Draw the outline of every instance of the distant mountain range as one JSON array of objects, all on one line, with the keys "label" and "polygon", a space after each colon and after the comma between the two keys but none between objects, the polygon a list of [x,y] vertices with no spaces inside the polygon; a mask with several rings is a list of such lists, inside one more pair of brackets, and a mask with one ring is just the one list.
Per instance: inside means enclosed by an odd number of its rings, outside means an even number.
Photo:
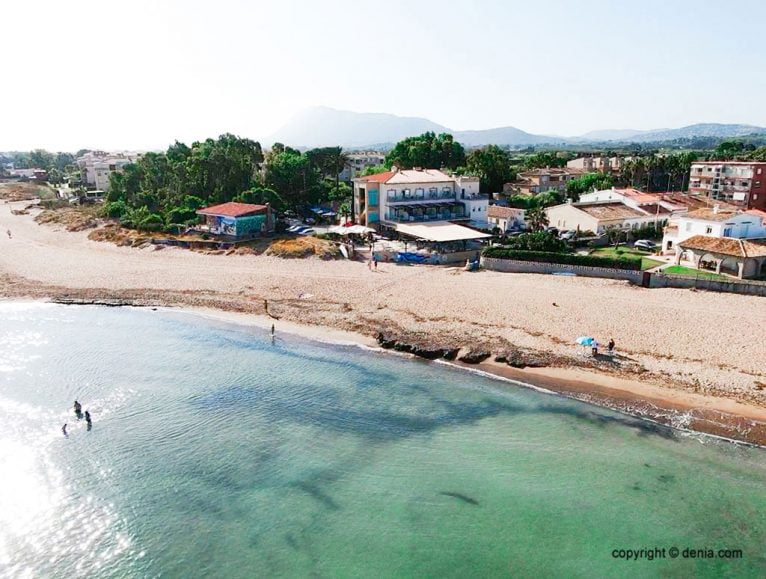
[{"label": "distant mountain range", "polygon": [[342,146],[348,148],[379,147],[392,144],[407,137],[421,134],[427,131],[451,133],[462,144],[470,147],[490,144],[518,146],[550,144],[572,145],[598,143],[638,143],[661,142],[698,137],[729,138],[755,134],[766,134],[766,128],[751,125],[704,123],[673,129],[638,130],[630,129],[617,129],[595,130],[579,136],[567,137],[531,134],[512,126],[481,130],[455,131],[424,118],[414,117],[403,117],[382,113],[359,113],[338,110],[326,107],[312,107],[299,113],[266,141],[270,143],[279,142],[296,147]]}]

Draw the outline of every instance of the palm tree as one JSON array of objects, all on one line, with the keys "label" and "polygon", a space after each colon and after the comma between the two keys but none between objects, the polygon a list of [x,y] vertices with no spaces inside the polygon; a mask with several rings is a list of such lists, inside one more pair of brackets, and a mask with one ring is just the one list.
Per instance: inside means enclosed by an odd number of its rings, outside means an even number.
[{"label": "palm tree", "polygon": [[526,213],[525,220],[529,228],[533,231],[540,231],[549,225],[549,221],[543,207],[532,207]]}]

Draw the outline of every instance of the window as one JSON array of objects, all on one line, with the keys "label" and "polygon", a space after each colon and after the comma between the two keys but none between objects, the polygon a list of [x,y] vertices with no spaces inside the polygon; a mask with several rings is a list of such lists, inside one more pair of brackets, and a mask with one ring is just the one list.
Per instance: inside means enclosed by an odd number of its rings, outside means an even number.
[{"label": "window", "polygon": [[371,206],[377,206],[378,204],[378,190],[369,190],[368,193],[368,204]]},{"label": "window", "polygon": [[417,188],[415,191],[415,197],[418,198],[424,198],[424,189],[422,188]]},{"label": "window", "polygon": [[708,234],[712,234],[712,226],[706,226],[705,233]]},{"label": "window", "polygon": [[758,175],[762,174],[762,169],[760,168],[757,169],[757,173]]},{"label": "window", "polygon": [[411,197],[411,190],[409,189],[403,189],[402,192],[402,197],[406,199],[410,199]]},{"label": "window", "polygon": [[396,195],[396,190],[394,189],[388,189],[387,192],[387,196],[389,200],[391,200],[395,199]]},{"label": "window", "polygon": [[429,197],[432,198],[437,198],[438,194],[438,188],[434,187],[430,187],[432,188],[429,188]]},{"label": "window", "polygon": [[724,229],[723,234],[724,237],[731,237],[731,235],[732,229],[729,227]]}]

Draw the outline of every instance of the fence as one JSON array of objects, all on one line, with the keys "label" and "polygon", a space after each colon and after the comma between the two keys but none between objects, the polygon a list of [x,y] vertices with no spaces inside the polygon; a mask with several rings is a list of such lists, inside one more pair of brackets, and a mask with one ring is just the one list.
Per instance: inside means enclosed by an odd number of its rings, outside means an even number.
[{"label": "fence", "polygon": [[580,276],[626,280],[641,285],[645,273],[641,271],[628,270],[600,267],[526,261],[498,258],[482,257],[482,266],[486,269],[496,271],[519,273],[571,274]]},{"label": "fence", "polygon": [[498,258],[482,257],[481,263],[484,268],[488,270],[512,273],[568,274],[572,275],[623,280],[649,288],[690,288],[709,291],[734,293],[748,295],[766,296],[766,282],[749,280],[716,280],[700,277],[671,274],[665,274],[661,272],[646,272],[597,267],[546,263],[514,260]]},{"label": "fence", "polygon": [[692,288],[702,290],[743,294],[766,296],[766,282],[750,280],[724,280],[712,279],[701,277],[672,274],[667,274],[660,272],[654,272],[650,274],[649,288],[662,288],[666,287],[681,288]]}]

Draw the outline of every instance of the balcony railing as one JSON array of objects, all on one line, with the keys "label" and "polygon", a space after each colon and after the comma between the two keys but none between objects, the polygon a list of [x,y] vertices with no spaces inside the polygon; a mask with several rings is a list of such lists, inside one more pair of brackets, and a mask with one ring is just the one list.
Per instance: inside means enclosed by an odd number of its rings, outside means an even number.
[{"label": "balcony railing", "polygon": [[413,222],[436,221],[442,221],[467,218],[465,214],[461,212],[444,212],[432,215],[424,214],[417,215],[415,214],[408,214],[401,212],[403,213],[387,213],[383,219],[386,221],[401,223]]},{"label": "balcony railing", "polygon": [[444,192],[417,194],[413,194],[411,193],[407,195],[402,194],[388,195],[386,198],[388,202],[404,202],[421,201],[419,202],[428,201],[437,201],[447,199],[453,200],[456,199],[456,194],[450,191],[448,192]]}]

